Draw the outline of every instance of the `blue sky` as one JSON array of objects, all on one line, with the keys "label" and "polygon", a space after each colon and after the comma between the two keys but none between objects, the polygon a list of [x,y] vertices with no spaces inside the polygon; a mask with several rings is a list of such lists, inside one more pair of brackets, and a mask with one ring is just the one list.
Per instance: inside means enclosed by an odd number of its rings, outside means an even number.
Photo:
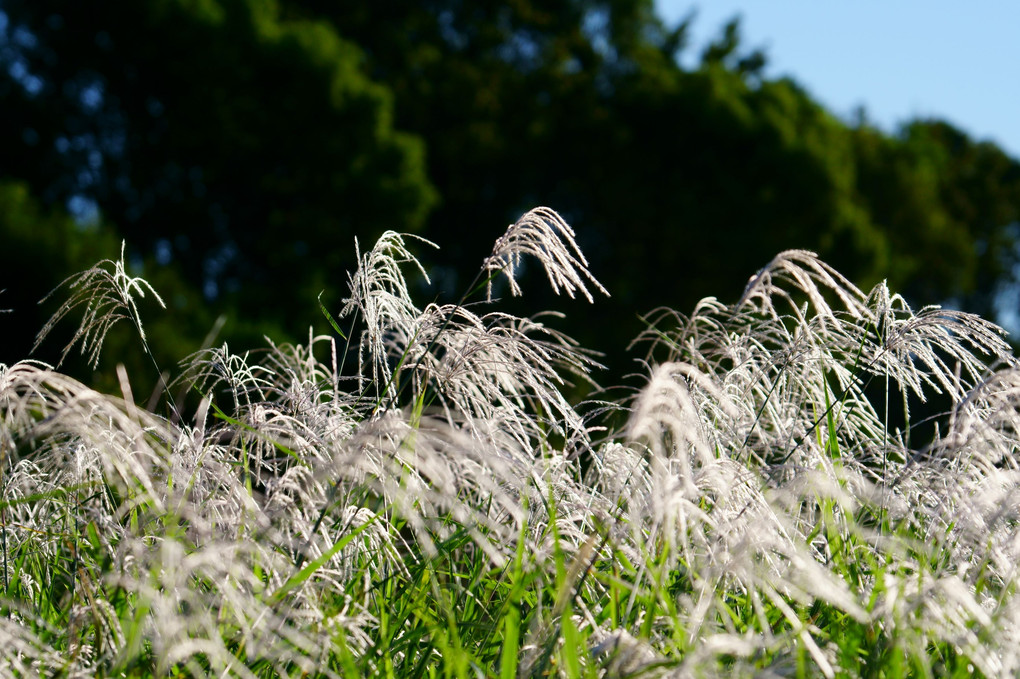
[{"label": "blue sky", "polygon": [[695,2],[684,0],[655,0],[660,15],[673,25],[697,7],[691,42],[683,56],[685,63],[694,63],[705,43],[719,34],[725,21],[740,13],[744,48],[762,47],[769,57],[768,76],[790,75],[834,113],[847,119],[857,107],[863,104],[872,122],[888,132],[912,117],[936,117],[950,121],[976,138],[995,142],[1015,158],[1020,158],[1020,0],[978,0],[971,2],[936,0],[758,0]]}]

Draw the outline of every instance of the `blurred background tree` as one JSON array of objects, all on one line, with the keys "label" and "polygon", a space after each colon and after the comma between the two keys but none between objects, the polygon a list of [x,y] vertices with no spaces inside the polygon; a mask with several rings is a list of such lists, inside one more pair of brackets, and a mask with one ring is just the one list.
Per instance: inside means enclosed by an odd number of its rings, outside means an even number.
[{"label": "blurred background tree", "polygon": [[[743,46],[738,23],[727,24],[693,69],[679,64],[691,21],[668,27],[656,17],[651,0],[395,0],[385,3],[308,0],[167,0],[151,1],[3,0],[0,89],[0,175],[24,206],[16,219],[0,218],[1,238],[15,222],[62,235],[19,245],[45,261],[48,252],[83,252],[125,238],[137,262],[162,272],[174,300],[167,360],[197,345],[219,312],[229,314],[225,335],[251,346],[263,332],[278,339],[301,337],[316,319],[316,294],[337,307],[353,257],[353,238],[369,244],[384,229],[415,231],[439,242],[433,297],[456,299],[505,225],[534,205],[550,205],[574,225],[594,271],[614,296],[592,307],[550,297],[538,276],[514,310],[561,309],[569,314],[561,326],[587,346],[607,352],[614,380],[633,365],[622,349],[641,328],[640,314],[662,304],[685,312],[706,294],[733,301],[750,274],[785,247],[810,248],[865,287],[884,278],[920,303],[947,301],[987,314],[1015,284],[1020,218],[1020,164],[991,144],[977,143],[943,121],[917,120],[891,136],[861,120],[849,123],[834,117],[791,80],[764,78],[765,53]],[[31,294],[41,297],[75,262],[62,255],[27,279],[4,271],[0,306],[23,308]],[[24,357],[24,334],[40,328],[46,309],[0,318],[14,328],[0,343],[0,362]]]}]

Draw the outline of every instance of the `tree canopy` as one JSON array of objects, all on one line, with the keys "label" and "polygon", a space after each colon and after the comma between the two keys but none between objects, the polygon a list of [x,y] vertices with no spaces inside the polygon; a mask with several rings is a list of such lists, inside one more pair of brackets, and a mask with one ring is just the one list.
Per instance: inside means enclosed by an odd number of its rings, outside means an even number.
[{"label": "tree canopy", "polygon": [[[210,298],[225,295],[246,311],[273,305],[285,314],[293,294],[315,293],[326,274],[345,262],[353,233],[376,233],[384,228],[419,229],[435,196],[425,174],[422,139],[393,129],[391,92],[362,73],[360,50],[323,21],[281,20],[276,4],[260,0],[212,0],[204,2],[7,2],[4,7],[8,16],[6,61],[21,68],[8,68],[2,88],[4,149],[0,173],[25,180],[46,203],[92,202],[137,252],[158,253],[162,262],[174,261],[190,281],[203,287]],[[313,251],[317,264],[305,266]]]},{"label": "tree canopy", "polygon": [[[300,335],[313,315],[317,292],[337,304],[356,236],[368,242],[385,229],[418,232],[447,244],[436,260],[437,295],[456,299],[466,284],[459,271],[474,271],[506,224],[534,205],[550,205],[572,222],[593,270],[614,296],[594,311],[533,293],[528,307],[568,309],[567,329],[593,347],[614,352],[642,328],[636,315],[663,304],[686,312],[701,296],[737,297],[748,273],[786,247],[810,248],[863,285],[885,278],[920,302],[950,301],[986,313],[1014,281],[1020,218],[1020,164],[992,144],[976,142],[947,122],[919,119],[891,135],[861,121],[838,120],[792,80],[767,78],[765,53],[744,47],[737,22],[726,25],[693,70],[679,64],[691,20],[666,27],[649,0],[513,0],[401,0],[385,3],[290,0],[163,0],[149,3],[6,0],[0,54],[0,176],[15,185],[23,221],[69,205],[86,222],[92,206],[110,239],[124,238],[138,259],[171,271],[181,304],[219,307],[250,328]],[[65,237],[93,241],[96,229],[78,228]],[[610,327],[596,320],[610,315],[621,320]],[[6,276],[0,287],[13,288],[18,279]]]}]

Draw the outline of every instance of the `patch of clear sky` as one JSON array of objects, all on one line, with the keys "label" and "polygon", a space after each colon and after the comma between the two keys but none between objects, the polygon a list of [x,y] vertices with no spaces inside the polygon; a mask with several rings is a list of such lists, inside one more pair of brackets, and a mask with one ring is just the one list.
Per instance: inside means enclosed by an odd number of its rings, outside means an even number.
[{"label": "patch of clear sky", "polygon": [[971,3],[943,0],[717,0],[694,3],[687,0],[655,0],[659,14],[673,25],[696,8],[691,42],[680,59],[687,65],[695,64],[704,46],[720,33],[725,22],[740,14],[744,49],[763,48],[768,56],[767,77],[790,76],[837,116],[850,120],[860,106],[866,111],[869,122],[890,133],[908,119],[933,117],[949,121],[976,139],[993,141],[1015,158],[1020,158],[1020,3],[1015,0],[979,0]]}]

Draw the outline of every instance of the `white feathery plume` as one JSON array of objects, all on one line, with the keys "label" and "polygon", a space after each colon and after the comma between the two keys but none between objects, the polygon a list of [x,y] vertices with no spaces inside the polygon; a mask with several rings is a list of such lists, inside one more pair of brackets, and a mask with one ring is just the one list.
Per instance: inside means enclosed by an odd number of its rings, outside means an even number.
[{"label": "white feathery plume", "polygon": [[120,260],[103,260],[87,270],[64,280],[46,299],[66,285],[71,292],[69,297],[38,333],[32,351],[38,347],[59,321],[81,305],[85,307],[84,315],[77,331],[62,352],[61,363],[76,343],[81,342],[81,355],[88,355],[88,360],[93,368],[97,366],[103,343],[109,330],[121,319],[132,319],[144,346],[146,340],[135,296],[144,298],[146,291],[150,292],[162,308],[166,308],[163,300],[147,281],[140,277],[132,277],[127,274],[124,253],[126,242],[122,242]]},{"label": "white feathery plume", "polygon": [[[594,300],[585,283],[592,285],[597,291],[609,297],[606,290],[588,270],[588,263],[574,240],[575,234],[571,227],[552,209],[545,207],[537,207],[524,214],[496,241],[491,255],[484,260],[483,269],[492,272],[502,271],[509,281],[511,294],[518,296],[522,293],[515,277],[515,271],[524,255],[536,256],[544,268],[553,291],[558,294],[561,289],[572,299],[578,290],[590,303]],[[487,296],[491,299],[491,278]]]},{"label": "white feathery plume", "polygon": [[266,391],[272,384],[273,373],[264,366],[252,364],[249,351],[242,355],[233,353],[225,341],[221,346],[199,350],[181,361],[182,372],[170,387],[182,384],[196,388],[202,394],[212,393],[221,388],[233,399],[235,408],[264,400]]},{"label": "white feathery plume", "polygon": [[530,445],[552,430],[569,437],[584,428],[581,418],[562,393],[565,374],[587,379],[588,372],[598,365],[568,338],[536,321],[498,313],[478,316],[462,305],[429,305],[417,320],[415,332],[403,334],[413,342],[405,347],[394,341],[394,349],[407,355],[402,372],[411,370],[416,394],[432,386],[436,404],[455,421],[464,415],[472,422],[497,422],[523,445]]},{"label": "white feathery plume", "polygon": [[[865,295],[851,282],[831,267],[820,260],[815,253],[804,250],[788,250],[779,254],[749,281],[741,298],[735,305],[735,309],[740,309],[746,305],[770,311],[777,308],[776,301],[783,301],[798,320],[805,321],[800,301],[794,298],[798,293],[806,297],[814,311],[813,315],[833,318],[836,311],[846,313],[855,318],[866,317]],[[834,310],[827,296],[840,303],[838,309]]]},{"label": "white feathery plume", "polygon": [[1016,366],[1017,362],[1001,328],[975,315],[930,305],[915,313],[903,298],[890,292],[884,282],[875,287],[868,300],[873,320],[871,327],[862,327],[863,365],[870,373],[883,376],[888,375],[904,389],[908,389],[923,401],[930,392],[949,394],[954,402],[963,398],[966,392],[983,380],[989,373],[989,360],[1005,366]]},{"label": "white feathery plume", "polygon": [[371,251],[363,255],[355,242],[359,265],[357,271],[349,277],[350,295],[339,315],[345,317],[357,311],[367,327],[359,349],[359,364],[364,364],[366,353],[371,359],[371,380],[378,388],[386,384],[392,392],[394,386],[385,379],[389,373],[388,335],[392,332],[406,332],[414,327],[414,322],[420,312],[412,301],[400,265],[411,263],[428,282],[428,276],[418,259],[407,249],[405,238],[413,238],[433,247],[439,247],[424,238],[387,231],[379,239]]}]

